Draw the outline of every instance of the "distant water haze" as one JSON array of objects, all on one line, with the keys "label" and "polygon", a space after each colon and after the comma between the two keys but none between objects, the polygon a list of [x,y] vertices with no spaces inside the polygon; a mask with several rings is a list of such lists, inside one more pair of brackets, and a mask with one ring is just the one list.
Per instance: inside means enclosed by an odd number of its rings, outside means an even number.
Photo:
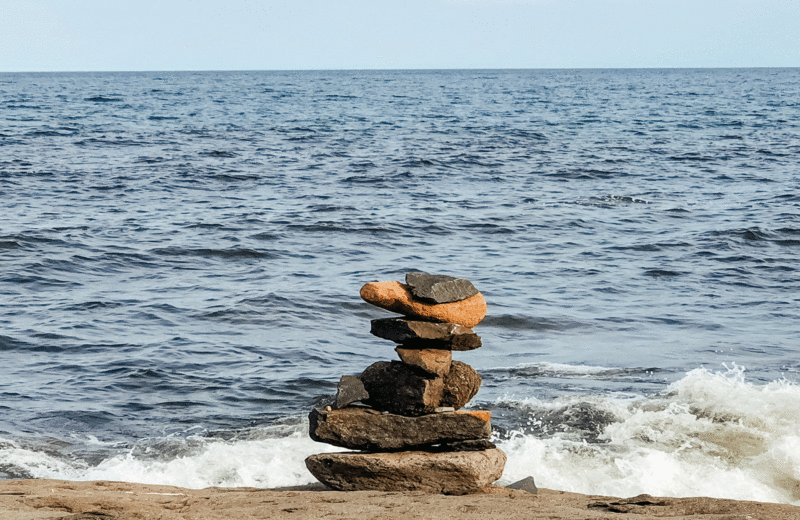
[{"label": "distant water haze", "polygon": [[644,3],[631,0],[434,0],[423,2],[376,2],[367,0],[267,2],[228,0],[224,5],[212,0],[191,0],[119,2],[66,2],[54,0],[3,0],[0,21],[0,72],[75,71],[243,70],[373,70],[446,69],[742,67],[795,67],[799,64],[800,42],[796,36],[800,21],[800,3],[790,0],[677,0]]},{"label": "distant water haze", "polygon": [[395,359],[392,343],[370,335],[370,319],[392,315],[360,300],[359,289],[368,281],[404,280],[405,272],[419,270],[467,278],[485,295],[489,314],[478,327],[483,347],[454,356],[479,370],[484,384],[469,406],[492,411],[496,443],[510,455],[502,483],[533,475],[539,487],[613,495],[705,495],[798,504],[798,391],[800,198],[797,193],[800,142],[800,69],[674,70],[446,71],[6,74],[0,77],[0,324],[0,478],[34,477],[121,480],[189,486],[282,486],[312,482],[303,457],[329,449],[308,439],[305,416],[322,395],[331,395],[341,374],[357,374],[373,362]]}]

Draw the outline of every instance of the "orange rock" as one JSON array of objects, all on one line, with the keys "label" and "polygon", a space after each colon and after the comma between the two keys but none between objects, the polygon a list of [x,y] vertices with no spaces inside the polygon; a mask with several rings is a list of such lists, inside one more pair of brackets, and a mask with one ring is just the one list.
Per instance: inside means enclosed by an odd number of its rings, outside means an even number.
[{"label": "orange rock", "polygon": [[453,413],[460,414],[467,414],[475,417],[483,421],[488,423],[491,418],[491,412],[482,410],[473,410],[469,411],[457,411]]},{"label": "orange rock", "polygon": [[409,349],[397,346],[396,351],[403,362],[421,368],[427,372],[439,376],[443,376],[449,373],[452,361],[452,351],[447,350],[427,349]]},{"label": "orange rock", "polygon": [[369,303],[382,308],[408,316],[433,321],[455,323],[471,328],[480,323],[486,315],[487,305],[481,293],[461,301],[441,304],[426,303],[415,299],[408,285],[402,284],[396,281],[387,282],[371,282],[363,286],[360,293],[362,298]]}]

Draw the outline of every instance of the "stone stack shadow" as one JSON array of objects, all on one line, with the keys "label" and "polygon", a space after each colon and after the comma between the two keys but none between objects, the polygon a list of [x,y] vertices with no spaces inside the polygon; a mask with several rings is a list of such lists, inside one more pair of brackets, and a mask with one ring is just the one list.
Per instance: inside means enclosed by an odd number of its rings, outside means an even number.
[{"label": "stone stack shadow", "polygon": [[392,281],[367,283],[361,290],[361,297],[370,304],[404,315],[400,317],[371,320],[371,334],[398,344],[395,349],[401,361],[381,361],[369,366],[358,376],[342,376],[335,399],[310,413],[310,435],[313,440],[358,451],[316,454],[306,458],[306,467],[322,483],[336,490],[422,491],[447,494],[464,494],[478,492],[501,477],[506,460],[505,454],[489,441],[491,434],[490,413],[486,411],[460,411],[476,394],[482,381],[478,373],[466,363],[452,360],[452,352],[473,350],[481,347],[481,338],[471,330],[486,316],[486,301],[469,280],[425,273],[406,273],[406,284]]}]

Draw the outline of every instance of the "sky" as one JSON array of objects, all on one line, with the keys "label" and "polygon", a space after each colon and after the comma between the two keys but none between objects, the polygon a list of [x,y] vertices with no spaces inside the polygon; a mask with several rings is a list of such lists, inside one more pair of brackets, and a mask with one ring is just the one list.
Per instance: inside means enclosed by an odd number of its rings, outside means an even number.
[{"label": "sky", "polygon": [[0,72],[62,71],[271,70],[352,69],[589,68],[688,67],[800,67],[800,0],[361,0],[271,0],[0,0]]}]

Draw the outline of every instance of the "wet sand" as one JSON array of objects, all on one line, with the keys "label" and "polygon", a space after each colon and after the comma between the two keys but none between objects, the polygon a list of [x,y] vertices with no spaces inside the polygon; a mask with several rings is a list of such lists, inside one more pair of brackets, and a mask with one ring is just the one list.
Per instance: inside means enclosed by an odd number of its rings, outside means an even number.
[{"label": "wet sand", "polygon": [[251,488],[212,488],[193,490],[175,487],[112,482],[77,482],[50,480],[0,480],[0,519],[5,520],[134,520],[279,519],[446,519],[469,520],[501,519],[505,520],[630,518],[637,520],[664,519],[743,520],[800,520],[800,506],[705,498],[657,498],[646,495],[627,499],[586,495],[541,489],[535,494],[497,487],[484,494],[461,496],[448,496],[409,492],[339,492],[326,490],[319,485],[267,490]]}]

